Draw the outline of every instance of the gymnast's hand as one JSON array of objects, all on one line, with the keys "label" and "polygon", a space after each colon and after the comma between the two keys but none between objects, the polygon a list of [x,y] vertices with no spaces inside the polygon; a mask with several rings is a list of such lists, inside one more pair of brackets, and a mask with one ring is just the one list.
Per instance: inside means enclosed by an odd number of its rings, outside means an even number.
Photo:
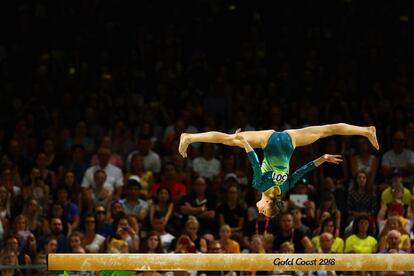
[{"label": "gymnast's hand", "polygon": [[253,150],[252,148],[243,135],[240,134],[241,128],[237,129],[233,135],[234,135],[234,139],[235,139],[238,146],[244,148],[246,152],[249,152]]},{"label": "gymnast's hand", "polygon": [[323,157],[325,163],[326,162],[337,164],[341,163],[343,160],[342,161],[342,156],[340,155],[333,155],[329,154],[325,154],[321,157]]},{"label": "gymnast's hand", "polygon": [[241,128],[239,128],[235,131],[234,136],[234,138],[241,141],[245,141],[245,140],[244,136],[240,135]]},{"label": "gymnast's hand", "polygon": [[326,162],[337,164],[341,163],[343,160],[341,155],[337,155],[325,154],[320,157],[314,160],[313,162],[315,165],[317,167]]}]

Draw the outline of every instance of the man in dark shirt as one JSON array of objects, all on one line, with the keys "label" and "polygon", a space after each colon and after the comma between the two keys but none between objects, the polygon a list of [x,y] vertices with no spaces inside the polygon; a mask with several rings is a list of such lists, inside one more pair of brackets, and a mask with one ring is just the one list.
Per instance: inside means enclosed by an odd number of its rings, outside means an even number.
[{"label": "man in dark shirt", "polygon": [[308,236],[307,236],[299,230],[294,228],[293,218],[292,214],[288,212],[285,212],[280,215],[280,228],[275,234],[273,245],[273,251],[278,252],[280,251],[280,245],[285,242],[289,241],[293,243],[295,247],[295,253],[313,253],[313,246],[311,241]]},{"label": "man in dark shirt", "polygon": [[215,209],[216,207],[216,200],[214,196],[207,193],[207,183],[205,178],[200,176],[201,177],[197,177],[194,183],[194,192],[189,195],[184,197],[181,204],[180,209],[182,213],[185,217],[184,222],[188,216],[196,216],[200,224],[200,234],[204,234],[208,233],[213,234],[217,231],[217,225],[215,217],[216,213]]}]

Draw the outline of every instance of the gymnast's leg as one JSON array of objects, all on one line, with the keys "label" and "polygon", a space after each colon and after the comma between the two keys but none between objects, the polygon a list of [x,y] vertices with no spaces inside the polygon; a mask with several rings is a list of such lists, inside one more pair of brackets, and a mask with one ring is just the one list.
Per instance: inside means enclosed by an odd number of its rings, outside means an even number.
[{"label": "gymnast's leg", "polygon": [[333,124],[318,126],[314,126],[298,129],[287,130],[292,139],[292,142],[295,147],[304,146],[308,145],[313,143],[319,139],[335,135],[360,135],[366,137],[374,147],[378,150],[379,146],[376,135],[376,128],[372,126],[368,127],[363,127],[351,125],[343,123],[336,123],[338,124]]},{"label": "gymnast's leg", "polygon": [[[243,148],[245,148],[240,141],[241,140],[235,139],[235,134],[229,134],[213,131],[208,132],[198,133],[185,133],[181,134],[180,140],[179,151],[182,156],[186,158],[187,154],[186,151],[188,146],[192,143],[196,142],[215,143],[219,143],[230,146],[237,146]],[[274,131],[272,130],[265,130],[261,131],[249,131],[239,132],[239,135],[245,136],[245,138],[253,148],[263,148],[265,147],[270,136]]]}]

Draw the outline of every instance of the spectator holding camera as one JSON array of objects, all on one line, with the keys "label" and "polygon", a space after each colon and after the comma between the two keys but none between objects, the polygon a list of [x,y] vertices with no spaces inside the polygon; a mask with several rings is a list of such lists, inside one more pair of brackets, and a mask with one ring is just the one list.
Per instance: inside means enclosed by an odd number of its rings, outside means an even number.
[{"label": "spectator holding camera", "polygon": [[128,246],[128,252],[131,253],[137,253],[139,250],[140,240],[139,235],[130,224],[126,216],[125,215],[121,215],[114,221],[113,226],[114,224],[115,235],[119,236]]}]

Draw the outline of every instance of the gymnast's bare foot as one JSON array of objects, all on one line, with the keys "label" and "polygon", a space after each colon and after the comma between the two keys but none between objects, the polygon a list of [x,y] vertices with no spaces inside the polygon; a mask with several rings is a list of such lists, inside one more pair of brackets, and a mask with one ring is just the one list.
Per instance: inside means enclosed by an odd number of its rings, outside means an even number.
[{"label": "gymnast's bare foot", "polygon": [[186,153],[189,144],[191,143],[187,133],[182,133],[180,137],[179,152],[185,159],[187,156],[187,151]]},{"label": "gymnast's bare foot", "polygon": [[370,126],[372,127],[369,127],[369,133],[367,137],[372,145],[373,145],[375,149],[379,150],[379,146],[376,135],[376,128],[374,126]]}]

